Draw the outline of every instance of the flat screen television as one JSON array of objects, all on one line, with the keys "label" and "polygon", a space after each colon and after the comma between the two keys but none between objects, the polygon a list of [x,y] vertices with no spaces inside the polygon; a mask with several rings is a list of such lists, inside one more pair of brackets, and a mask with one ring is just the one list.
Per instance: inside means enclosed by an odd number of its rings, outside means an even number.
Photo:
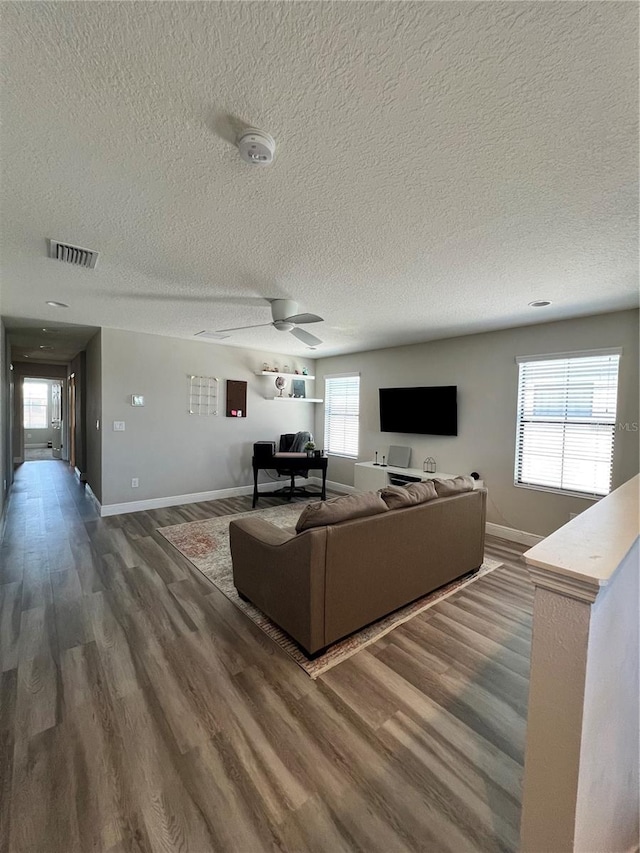
[{"label": "flat screen television", "polygon": [[457,432],[457,386],[437,386],[433,387],[379,388],[380,410],[380,428],[382,432],[455,436]]}]

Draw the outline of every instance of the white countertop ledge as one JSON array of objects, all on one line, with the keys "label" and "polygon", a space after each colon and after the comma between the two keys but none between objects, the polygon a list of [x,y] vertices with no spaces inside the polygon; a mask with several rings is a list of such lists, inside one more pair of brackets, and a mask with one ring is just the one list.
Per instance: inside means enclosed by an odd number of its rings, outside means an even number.
[{"label": "white countertop ledge", "polygon": [[[592,590],[591,598],[596,595],[599,588],[607,585],[639,536],[639,502],[640,474],[627,482],[529,550],[523,555],[535,584],[554,588],[561,592],[564,578],[567,594]],[[545,582],[545,575],[549,576],[550,583]],[[588,595],[577,595],[583,599]]]}]

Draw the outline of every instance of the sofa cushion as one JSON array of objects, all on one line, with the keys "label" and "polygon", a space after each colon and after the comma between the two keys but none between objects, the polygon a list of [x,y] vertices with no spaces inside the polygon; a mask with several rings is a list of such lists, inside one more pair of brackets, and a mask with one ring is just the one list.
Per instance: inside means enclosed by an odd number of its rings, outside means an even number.
[{"label": "sofa cushion", "polygon": [[452,479],[434,479],[435,487],[438,497],[444,497],[474,490],[474,480],[469,476],[459,476]]},{"label": "sofa cushion", "polygon": [[369,492],[343,496],[323,501],[307,504],[296,525],[297,533],[316,527],[334,524],[347,520],[379,514],[388,510],[387,505],[376,492]]},{"label": "sofa cushion", "polygon": [[413,482],[405,486],[389,485],[378,491],[380,495],[390,509],[395,509],[420,504],[438,497],[435,487],[432,480],[421,482]]},{"label": "sofa cushion", "polygon": [[438,496],[433,480],[424,481],[411,483],[406,487],[406,491],[414,498],[413,503],[418,504],[423,503],[437,498]]},{"label": "sofa cushion", "polygon": [[412,505],[416,502],[413,496],[404,487],[395,485],[389,485],[379,490],[379,494],[389,509],[395,509]]}]

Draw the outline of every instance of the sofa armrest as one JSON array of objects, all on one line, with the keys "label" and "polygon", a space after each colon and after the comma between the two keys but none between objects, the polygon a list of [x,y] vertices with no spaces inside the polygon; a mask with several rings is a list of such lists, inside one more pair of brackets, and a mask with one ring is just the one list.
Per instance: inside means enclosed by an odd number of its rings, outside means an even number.
[{"label": "sofa armrest", "polygon": [[258,518],[246,518],[232,521],[229,530],[234,582],[236,589],[282,628],[311,654],[325,646],[325,631],[324,594],[327,533],[325,527],[295,535]]},{"label": "sofa armrest", "polygon": [[261,518],[247,518],[232,521],[230,525],[243,532],[243,534],[251,538],[264,545],[275,547],[283,545],[296,537],[289,531],[276,526]]}]

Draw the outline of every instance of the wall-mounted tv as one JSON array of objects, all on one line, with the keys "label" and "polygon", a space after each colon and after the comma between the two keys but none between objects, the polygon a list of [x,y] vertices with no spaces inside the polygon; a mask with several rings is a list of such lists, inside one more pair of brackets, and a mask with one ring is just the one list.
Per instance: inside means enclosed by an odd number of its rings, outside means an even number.
[{"label": "wall-mounted tv", "polygon": [[457,436],[457,386],[437,386],[433,387],[379,388],[380,410],[380,428],[382,432]]}]

